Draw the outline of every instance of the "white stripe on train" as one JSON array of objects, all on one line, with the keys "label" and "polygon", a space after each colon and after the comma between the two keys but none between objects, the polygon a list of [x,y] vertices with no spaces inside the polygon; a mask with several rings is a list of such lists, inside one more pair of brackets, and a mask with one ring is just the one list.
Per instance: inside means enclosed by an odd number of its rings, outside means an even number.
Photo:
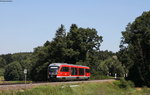
[{"label": "white stripe on train", "polygon": [[61,79],[65,78],[66,79],[78,79],[76,78],[81,79],[88,79],[90,77],[84,76],[57,76],[57,78]]}]

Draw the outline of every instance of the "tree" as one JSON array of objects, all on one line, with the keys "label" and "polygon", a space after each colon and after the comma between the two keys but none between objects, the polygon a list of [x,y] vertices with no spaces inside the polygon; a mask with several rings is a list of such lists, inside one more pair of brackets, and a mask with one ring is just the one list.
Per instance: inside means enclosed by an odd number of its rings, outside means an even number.
[{"label": "tree", "polygon": [[97,35],[97,33],[96,29],[84,28],[78,28],[77,25],[73,24],[72,24],[70,28],[70,31],[67,36],[68,43],[67,44],[68,48],[69,48],[73,49],[74,53],[77,56],[72,58],[73,61],[70,63],[75,63],[81,60],[84,61],[86,60],[88,52],[99,51],[100,49],[100,45],[102,41],[102,36]]},{"label": "tree", "polygon": [[99,54],[98,55],[100,60],[105,60],[115,55],[116,54],[110,51],[106,50],[104,51],[99,51]]},{"label": "tree", "polygon": [[128,79],[133,81],[137,86],[141,86],[145,85],[150,86],[150,11],[148,12],[144,12],[142,15],[142,16],[137,17],[133,23],[128,25],[125,31],[123,32],[122,33],[123,37],[121,42],[123,43],[122,45],[127,48],[128,52],[128,56],[130,57],[129,61],[131,65],[132,64],[131,68],[129,70],[129,74]]},{"label": "tree", "polygon": [[32,80],[35,81],[46,81],[47,79],[47,68],[48,66],[51,62],[51,58],[49,57],[51,57],[48,50],[48,46],[44,47],[45,46],[41,47],[38,47],[34,49],[33,55],[32,60],[33,58],[32,62],[32,66],[30,74]]},{"label": "tree", "polygon": [[7,65],[5,59],[2,57],[0,57],[0,76],[3,76],[4,74],[4,67]]},{"label": "tree", "polygon": [[122,65],[119,61],[119,60],[112,57],[110,58],[105,59],[107,60],[101,61],[101,62],[98,67],[98,70],[104,74],[102,75],[106,75],[110,73],[111,73],[111,76],[114,76],[116,72],[117,76],[119,76],[119,77],[124,75],[125,73],[124,67]]},{"label": "tree", "polygon": [[125,71],[125,77],[127,77],[127,75],[129,72],[129,70],[133,64],[133,62],[128,54],[129,54],[129,52],[128,48],[124,47],[121,47],[120,51],[116,53],[116,54],[118,58],[118,59],[124,67]]},{"label": "tree", "polygon": [[6,65],[12,62],[13,62],[12,55],[13,54],[7,54],[5,55],[1,55],[1,58],[5,60]]},{"label": "tree", "polygon": [[1,68],[6,66],[6,62],[4,58],[0,57],[0,66]]},{"label": "tree", "polygon": [[67,45],[66,40],[67,42],[66,37],[66,33],[64,25],[61,25],[58,29],[57,31],[56,29],[56,32],[54,40],[53,40],[48,48],[49,48],[51,56],[51,59],[54,59],[53,62],[65,62],[65,58],[64,57],[65,51],[67,47]]},{"label": "tree", "polygon": [[22,80],[23,80],[23,71],[21,65],[16,61],[14,62],[13,62],[7,65],[5,69],[4,76],[5,80],[8,81]]},{"label": "tree", "polygon": [[[97,31],[95,29],[85,28],[78,28],[77,25],[73,24],[72,24],[70,28],[70,30],[67,34],[63,25],[56,30],[55,38],[51,41],[46,41],[46,42],[43,46],[35,48],[33,54],[33,67],[31,71],[31,76],[32,80],[39,81],[46,81],[47,77],[47,68],[50,63],[54,63],[54,62],[58,63],[58,62],[62,63],[66,62],[65,63],[77,64],[76,63],[81,61],[85,63],[85,62],[88,58],[90,54],[93,54],[99,50],[101,42],[102,42],[102,37],[97,35]],[[98,59],[95,58],[93,57],[90,58],[94,61]],[[93,61],[92,63],[94,63]]]}]

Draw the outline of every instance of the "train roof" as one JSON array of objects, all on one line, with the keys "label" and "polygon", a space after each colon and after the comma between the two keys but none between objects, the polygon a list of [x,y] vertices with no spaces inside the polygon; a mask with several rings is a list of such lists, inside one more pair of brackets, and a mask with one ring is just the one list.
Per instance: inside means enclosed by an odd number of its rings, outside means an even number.
[{"label": "train roof", "polygon": [[77,65],[65,63],[53,63],[48,66],[58,66],[65,65],[78,66],[83,67],[87,67],[89,66]]}]

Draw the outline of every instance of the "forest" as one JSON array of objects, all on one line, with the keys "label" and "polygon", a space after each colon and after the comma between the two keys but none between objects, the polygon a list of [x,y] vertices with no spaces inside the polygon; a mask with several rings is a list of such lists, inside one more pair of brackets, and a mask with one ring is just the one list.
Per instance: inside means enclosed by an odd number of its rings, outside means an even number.
[{"label": "forest", "polygon": [[91,67],[91,74],[92,74],[91,78],[96,79],[100,79],[104,77],[113,76],[117,73],[117,77],[125,77],[126,80],[130,80],[134,82],[136,86],[150,86],[150,11],[147,12],[143,12],[143,14],[135,19],[132,23],[127,24],[125,31],[122,31],[122,37],[120,40],[120,50],[117,52],[108,51],[108,50],[104,51],[100,50],[101,44],[103,41],[103,37],[97,34],[97,30],[93,28],[85,28],[79,27],[75,24],[72,24],[69,31],[66,30],[64,25],[60,25],[56,31],[55,36],[52,41],[47,41],[41,46],[35,47],[33,52],[25,52],[10,54],[4,54],[0,55],[0,76],[4,76],[5,81],[16,80],[23,80],[24,78],[23,70],[26,69],[28,70],[27,77],[28,80],[37,81],[47,81],[47,68],[49,64],[54,63],[66,63],[84,65]]}]

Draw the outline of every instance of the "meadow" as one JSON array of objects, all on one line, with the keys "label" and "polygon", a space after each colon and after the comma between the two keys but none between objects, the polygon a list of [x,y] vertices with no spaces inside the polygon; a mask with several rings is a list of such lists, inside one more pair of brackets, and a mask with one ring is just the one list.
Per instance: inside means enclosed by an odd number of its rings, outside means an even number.
[{"label": "meadow", "polygon": [[150,95],[150,88],[145,87],[141,88],[134,88],[132,83],[124,81],[117,81],[113,82],[97,83],[81,83],[71,84],[67,84],[63,85],[63,84],[55,86],[49,85],[39,86],[31,89],[14,91],[10,91],[4,90],[6,91],[0,91],[0,95]]}]

